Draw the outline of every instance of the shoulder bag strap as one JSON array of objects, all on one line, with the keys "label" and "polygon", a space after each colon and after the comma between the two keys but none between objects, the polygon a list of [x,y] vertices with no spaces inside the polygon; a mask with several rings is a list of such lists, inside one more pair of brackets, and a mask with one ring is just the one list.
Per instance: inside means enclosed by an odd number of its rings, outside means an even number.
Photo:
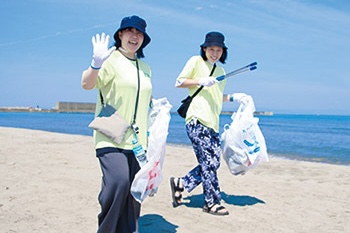
[{"label": "shoulder bag strap", "polygon": [[[133,121],[131,125],[135,125],[136,121],[137,110],[138,106],[139,99],[140,87],[140,81],[139,68],[138,61],[136,58],[136,66],[137,70],[138,84],[137,93],[135,107],[134,112]],[[102,106],[104,105],[104,101],[103,97],[102,92],[103,91],[99,90],[100,98]]]},{"label": "shoulder bag strap", "polygon": [[[193,98],[205,87],[203,85],[198,89],[197,90],[191,97],[192,98]],[[213,67],[209,76],[212,76],[216,67],[216,63],[214,63]]]},{"label": "shoulder bag strap", "polygon": [[101,105],[104,106],[104,101],[102,93],[100,89],[99,90],[100,97],[101,103]]}]

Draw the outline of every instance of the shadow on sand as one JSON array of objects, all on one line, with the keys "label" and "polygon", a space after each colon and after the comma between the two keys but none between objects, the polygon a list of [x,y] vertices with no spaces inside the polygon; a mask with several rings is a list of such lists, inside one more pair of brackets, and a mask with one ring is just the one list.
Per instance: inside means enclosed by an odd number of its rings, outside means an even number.
[{"label": "shadow on sand", "polygon": [[[153,233],[157,232],[172,233],[176,233],[178,226],[173,224],[169,222],[161,216],[156,214],[147,214],[139,218],[139,233]],[[261,203],[261,204],[265,204],[265,202],[255,197],[244,195],[229,195],[222,191],[222,200],[226,203],[230,205],[241,206],[250,206]],[[202,193],[197,195],[194,195],[183,198],[184,202],[181,204],[191,208],[202,208],[203,206],[204,197]]]},{"label": "shadow on sand", "polygon": [[177,231],[178,226],[173,224],[169,222],[161,216],[156,214],[148,214],[141,216],[139,219],[139,233],[154,233],[158,232],[171,233],[176,233]]},{"label": "shadow on sand", "polygon": [[[231,195],[227,194],[224,192],[222,192],[221,195],[224,202],[230,205],[241,206],[249,206],[254,205],[259,203],[264,204],[265,204],[265,202],[255,197],[244,195]],[[204,204],[204,198],[203,194],[197,194],[199,195],[195,195],[183,198],[183,200],[188,200],[188,202],[184,202],[183,205],[184,205],[191,208],[202,208]]]}]

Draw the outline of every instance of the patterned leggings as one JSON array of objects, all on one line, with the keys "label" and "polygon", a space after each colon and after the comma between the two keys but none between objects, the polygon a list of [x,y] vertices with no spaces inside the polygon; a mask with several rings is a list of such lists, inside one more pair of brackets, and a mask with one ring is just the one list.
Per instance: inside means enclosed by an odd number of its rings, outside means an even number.
[{"label": "patterned leggings", "polygon": [[186,126],[187,133],[190,140],[191,140],[196,157],[199,164],[186,175],[187,176],[182,177],[182,181],[185,188],[189,193],[195,188],[202,182],[205,205],[206,204],[210,205],[215,203],[220,204],[221,198],[221,194],[217,175],[217,171],[220,166],[220,156],[221,152],[220,147],[220,141],[219,134],[210,128],[207,127],[202,124],[196,119],[192,119]]}]

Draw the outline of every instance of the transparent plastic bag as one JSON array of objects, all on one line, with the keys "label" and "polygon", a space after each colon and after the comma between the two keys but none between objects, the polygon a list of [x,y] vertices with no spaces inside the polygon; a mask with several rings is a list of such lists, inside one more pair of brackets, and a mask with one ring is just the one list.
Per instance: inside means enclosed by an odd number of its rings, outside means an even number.
[{"label": "transparent plastic bag", "polygon": [[238,112],[232,114],[232,123],[224,125],[224,131],[221,136],[221,148],[223,157],[230,171],[234,175],[245,174],[249,169],[257,167],[262,161],[268,161],[268,157],[265,139],[258,124],[259,119],[253,115],[255,111],[253,99],[249,96],[246,104],[241,103],[237,111]]},{"label": "transparent plastic bag", "polygon": [[153,107],[149,114],[148,144],[147,152],[148,162],[149,163],[145,164],[135,176],[134,180],[131,186],[131,193],[136,200],[140,203],[148,196],[153,196],[157,191],[159,186],[162,181],[163,177],[162,172],[162,168],[166,150],[166,141],[168,133],[169,124],[171,116],[170,115],[170,110],[172,107],[165,97],[161,99],[152,99]]}]

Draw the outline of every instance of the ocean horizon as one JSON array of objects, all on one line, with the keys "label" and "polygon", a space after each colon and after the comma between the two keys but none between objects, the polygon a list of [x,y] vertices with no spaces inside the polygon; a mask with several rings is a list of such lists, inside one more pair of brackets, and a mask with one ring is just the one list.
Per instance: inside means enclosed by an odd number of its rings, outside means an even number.
[{"label": "ocean horizon", "polygon": [[[292,114],[275,114],[271,116],[258,116],[259,122],[259,126],[265,138],[266,143],[269,156],[295,160],[318,162],[343,165],[350,165],[350,116],[338,115],[314,115]],[[5,127],[23,128],[70,134],[92,136],[93,132],[88,126],[94,117],[94,113],[74,113],[40,112],[0,112],[0,126]],[[186,134],[184,119],[175,113],[171,113],[167,143],[180,146],[192,146]],[[232,123],[231,115],[223,114],[220,117],[220,133],[222,133],[224,125]]]}]

